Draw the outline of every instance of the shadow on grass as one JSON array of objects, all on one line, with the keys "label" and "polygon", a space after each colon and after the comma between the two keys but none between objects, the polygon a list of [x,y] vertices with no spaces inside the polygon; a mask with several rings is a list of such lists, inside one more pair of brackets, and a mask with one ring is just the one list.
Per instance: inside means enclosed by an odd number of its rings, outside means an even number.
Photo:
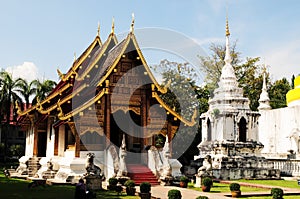
[{"label": "shadow on grass", "polygon": [[[49,186],[51,185],[40,186],[32,188],[28,188],[30,181],[22,180],[23,179],[6,178],[1,171],[0,174],[0,188],[1,198],[6,199],[42,199],[40,198],[47,199],[55,199],[59,198],[68,199],[74,199],[75,186],[67,185],[55,185]],[[138,199],[138,196],[126,196],[126,193],[122,193],[122,195],[118,195],[116,192],[112,191],[101,190],[96,192],[97,198],[98,199]]]}]

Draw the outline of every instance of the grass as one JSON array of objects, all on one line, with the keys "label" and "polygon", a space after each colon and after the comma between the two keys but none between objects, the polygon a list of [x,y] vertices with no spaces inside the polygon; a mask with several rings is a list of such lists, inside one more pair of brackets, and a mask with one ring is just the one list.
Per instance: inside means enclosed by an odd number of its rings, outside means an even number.
[{"label": "grass", "polygon": [[[242,196],[238,198],[243,199],[272,199],[272,196],[268,196],[254,197],[242,197]],[[300,199],[300,196],[292,195],[286,195],[288,196],[284,195],[283,198],[286,199]]]},{"label": "grass", "polygon": [[[221,193],[230,192],[229,185],[230,184],[226,184],[214,182],[210,192],[215,193]],[[269,189],[265,189],[261,188],[251,187],[241,186],[241,189],[242,193],[245,192],[252,192],[265,191],[269,191]],[[192,190],[202,191],[201,186],[200,188],[196,187],[192,187],[194,186],[190,183],[189,184],[189,188],[194,189]]]},{"label": "grass", "polygon": [[[0,188],[1,198],[10,199],[41,199],[39,198],[48,199],[57,199],[55,198],[74,199],[75,188],[74,186],[66,185],[55,185],[51,186],[47,185],[44,187],[40,186],[33,188],[28,188],[29,181],[19,179],[7,178],[1,172],[0,177]],[[104,191],[97,191],[97,198],[100,199],[138,199],[138,196],[127,196],[124,191],[120,197],[116,192],[112,191],[108,191],[102,190]]]},{"label": "grass", "polygon": [[238,180],[238,182],[243,182],[259,184],[274,186],[277,186],[289,188],[297,188],[299,189],[300,187],[297,182],[296,180],[249,180],[241,179],[243,180]]}]

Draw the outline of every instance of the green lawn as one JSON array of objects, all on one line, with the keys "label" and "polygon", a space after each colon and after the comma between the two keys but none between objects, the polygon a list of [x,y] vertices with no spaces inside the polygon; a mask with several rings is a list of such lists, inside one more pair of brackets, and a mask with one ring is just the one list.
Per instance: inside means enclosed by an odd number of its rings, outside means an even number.
[{"label": "green lawn", "polygon": [[[230,184],[226,184],[214,182],[210,192],[220,193],[220,192],[224,193],[222,192],[230,192],[229,185]],[[264,191],[269,191],[269,189],[265,189],[252,187],[241,186],[241,191],[243,192],[247,192]],[[202,191],[202,189],[200,188],[193,187],[192,184],[189,184],[189,188],[199,191]]]},{"label": "green lawn", "polygon": [[245,182],[259,184],[274,186],[277,186],[291,188],[296,188],[300,189],[300,187],[297,182],[296,180],[249,180],[241,179],[243,180],[238,180],[238,182]]},{"label": "green lawn", "polygon": [[[272,199],[272,196],[268,196],[254,197],[242,197],[242,196],[238,198],[243,199]],[[300,199],[300,196],[293,195],[285,196],[284,194],[283,198],[286,199]]]},{"label": "green lawn", "polygon": [[[61,198],[66,199],[74,199],[75,188],[74,186],[66,185],[55,185],[51,186],[47,185],[45,187],[41,186],[33,188],[28,188],[29,181],[10,178],[6,178],[1,172],[0,177],[0,192],[1,198],[10,199],[53,199]],[[120,196],[115,192],[113,191],[97,191],[97,199],[138,199],[138,196],[127,196],[125,192]]]}]

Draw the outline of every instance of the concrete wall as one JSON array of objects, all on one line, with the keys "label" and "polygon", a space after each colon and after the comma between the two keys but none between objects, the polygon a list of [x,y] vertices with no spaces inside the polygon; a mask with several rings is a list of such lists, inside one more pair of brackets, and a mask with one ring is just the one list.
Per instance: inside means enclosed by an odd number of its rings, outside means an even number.
[{"label": "concrete wall", "polygon": [[262,154],[267,157],[287,158],[287,151],[291,149],[297,152],[298,148],[294,139],[288,138],[291,134],[293,129],[297,128],[300,129],[300,106],[296,106],[294,107],[289,107],[278,109],[264,111],[260,111],[261,115],[259,119],[259,140],[264,145],[264,149],[262,150]]}]

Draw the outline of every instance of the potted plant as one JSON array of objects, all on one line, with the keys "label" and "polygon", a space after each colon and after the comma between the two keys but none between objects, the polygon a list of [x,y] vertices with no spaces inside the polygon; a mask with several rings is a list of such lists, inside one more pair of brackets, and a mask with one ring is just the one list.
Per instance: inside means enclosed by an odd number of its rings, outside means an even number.
[{"label": "potted plant", "polygon": [[181,176],[180,179],[180,187],[184,188],[188,188],[187,187],[189,181],[188,177],[184,176]]},{"label": "potted plant", "polygon": [[237,197],[241,196],[241,194],[240,185],[237,183],[231,183],[229,186],[232,196],[233,197],[237,198]]},{"label": "potted plant", "polygon": [[109,178],[108,182],[109,184],[107,188],[110,190],[115,190],[116,187],[118,183],[118,179],[113,177],[111,178]]},{"label": "potted plant", "polygon": [[168,199],[181,199],[182,197],[180,190],[174,189],[172,189],[168,191]]},{"label": "potted plant", "polygon": [[140,185],[140,194],[139,194],[141,199],[150,199],[151,197],[151,192],[150,194],[151,188],[151,184],[148,182],[142,182]]},{"label": "potted plant", "polygon": [[271,194],[273,199],[282,199],[284,194],[283,190],[280,188],[272,188],[271,190]]},{"label": "potted plant", "polygon": [[136,183],[132,180],[127,180],[124,185],[126,187],[126,191],[127,195],[134,196],[136,191],[135,184]]},{"label": "potted plant", "polygon": [[199,196],[195,199],[208,199],[208,197],[206,196]]},{"label": "potted plant", "polygon": [[201,185],[202,191],[205,192],[209,192],[213,184],[213,182],[211,178],[209,177],[204,177],[202,180]]}]

